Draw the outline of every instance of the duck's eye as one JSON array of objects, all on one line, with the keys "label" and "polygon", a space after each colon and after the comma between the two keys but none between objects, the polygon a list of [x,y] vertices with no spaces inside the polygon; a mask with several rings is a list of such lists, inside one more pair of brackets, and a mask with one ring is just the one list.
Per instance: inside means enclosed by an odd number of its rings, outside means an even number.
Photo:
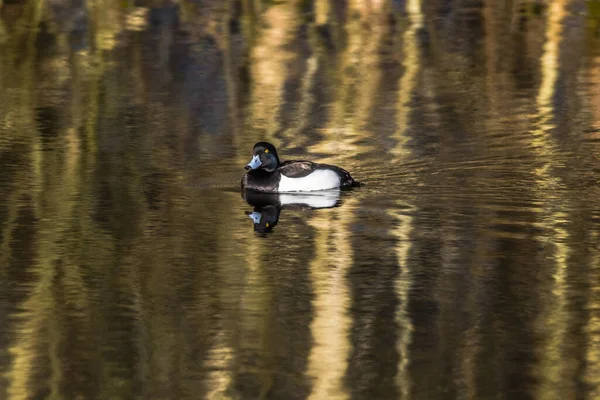
[{"label": "duck's eye", "polygon": [[269,153],[269,149],[265,149],[264,153],[265,151],[265,153]]}]

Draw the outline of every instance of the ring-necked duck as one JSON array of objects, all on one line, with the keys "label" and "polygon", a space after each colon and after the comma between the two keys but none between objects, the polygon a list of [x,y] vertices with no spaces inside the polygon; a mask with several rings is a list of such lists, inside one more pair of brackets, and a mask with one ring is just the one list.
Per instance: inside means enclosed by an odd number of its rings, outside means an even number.
[{"label": "ring-necked duck", "polygon": [[267,142],[258,142],[253,149],[253,159],[244,167],[250,171],[243,178],[241,184],[243,189],[265,192],[296,192],[324,190],[338,188],[348,188],[361,185],[354,180],[346,170],[332,165],[314,163],[309,161],[299,160],[295,161],[291,160],[280,162],[275,146]]}]

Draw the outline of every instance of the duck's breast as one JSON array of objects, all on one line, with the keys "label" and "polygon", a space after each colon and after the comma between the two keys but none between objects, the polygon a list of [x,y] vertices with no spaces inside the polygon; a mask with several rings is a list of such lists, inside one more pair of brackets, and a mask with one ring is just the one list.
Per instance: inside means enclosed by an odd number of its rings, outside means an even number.
[{"label": "duck's breast", "polygon": [[306,176],[297,178],[290,178],[282,174],[279,182],[278,191],[281,192],[288,192],[311,191],[324,190],[336,188],[340,187],[340,176],[335,171],[328,169],[318,169]]}]

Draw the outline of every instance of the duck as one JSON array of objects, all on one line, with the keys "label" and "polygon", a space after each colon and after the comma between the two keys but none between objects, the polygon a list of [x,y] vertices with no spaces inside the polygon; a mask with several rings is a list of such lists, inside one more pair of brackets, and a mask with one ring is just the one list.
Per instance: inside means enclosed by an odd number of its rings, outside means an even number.
[{"label": "duck", "polygon": [[346,189],[362,185],[358,181],[354,180],[348,171],[336,166],[303,160],[296,160],[280,161],[277,151],[274,145],[268,142],[257,142],[253,148],[253,156],[251,160],[244,168],[249,171],[242,177],[241,186],[243,190],[249,190],[258,192],[275,193],[305,192],[335,189]]}]

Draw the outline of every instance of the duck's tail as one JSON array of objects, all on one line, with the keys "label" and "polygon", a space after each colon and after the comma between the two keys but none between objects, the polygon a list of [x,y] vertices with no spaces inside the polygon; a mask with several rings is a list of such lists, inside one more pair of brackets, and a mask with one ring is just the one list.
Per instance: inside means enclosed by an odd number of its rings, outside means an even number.
[{"label": "duck's tail", "polygon": [[356,181],[350,174],[349,172],[342,168],[335,166],[327,165],[327,167],[335,171],[340,177],[340,189],[346,189],[354,187],[359,187],[364,185],[360,182]]},{"label": "duck's tail", "polygon": [[347,171],[342,179],[342,183],[341,187],[344,188],[350,188],[363,186],[363,183],[360,182],[351,177],[349,173]]}]

